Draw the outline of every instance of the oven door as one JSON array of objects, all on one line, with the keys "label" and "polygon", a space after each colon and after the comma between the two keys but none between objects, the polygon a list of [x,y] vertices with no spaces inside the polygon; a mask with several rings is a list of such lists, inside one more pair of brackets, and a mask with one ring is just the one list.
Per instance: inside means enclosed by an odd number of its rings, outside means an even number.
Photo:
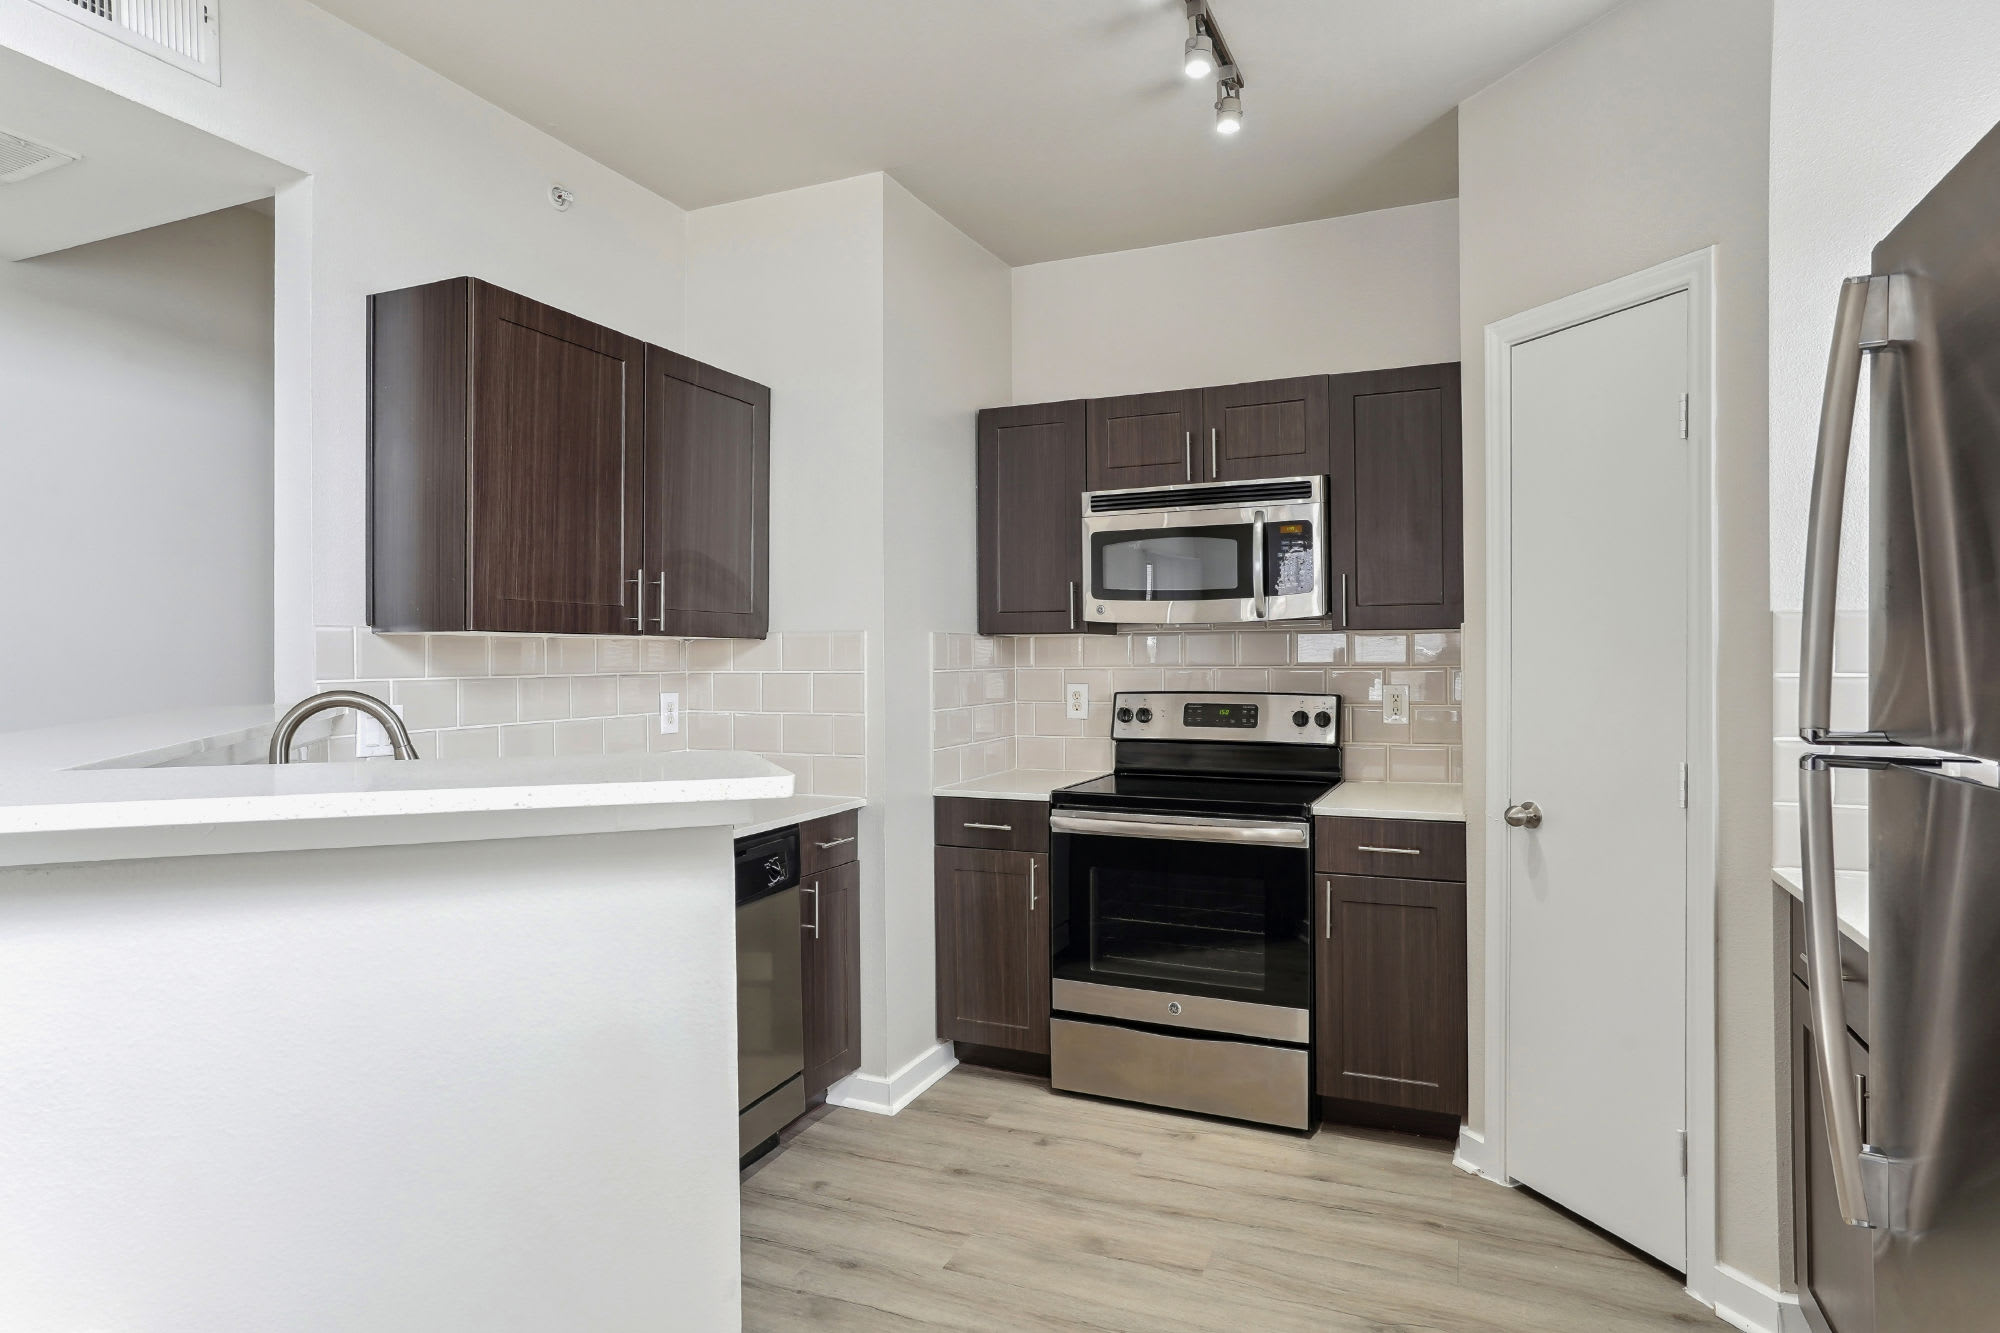
[{"label": "oven door", "polygon": [[1304,1044],[1310,1039],[1311,971],[1310,901],[1312,880],[1309,824],[1303,820],[1249,820],[1058,810],[1053,813],[1052,934],[1053,1009],[1126,1021]]},{"label": "oven door", "polygon": [[1328,613],[1322,507],[1315,503],[1245,507],[1147,509],[1087,516],[1083,519],[1087,574],[1084,619],[1093,622],[1151,624],[1226,623],[1325,617]]}]

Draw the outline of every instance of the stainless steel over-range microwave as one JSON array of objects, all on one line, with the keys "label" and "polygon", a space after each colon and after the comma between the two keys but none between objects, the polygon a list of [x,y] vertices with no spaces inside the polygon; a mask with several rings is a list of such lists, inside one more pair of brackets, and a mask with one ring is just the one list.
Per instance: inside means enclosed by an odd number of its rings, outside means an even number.
[{"label": "stainless steel over-range microwave", "polygon": [[1133,624],[1201,624],[1316,619],[1329,615],[1325,477],[1305,477],[1086,492],[1082,498],[1085,588],[1081,606],[1087,621]]}]

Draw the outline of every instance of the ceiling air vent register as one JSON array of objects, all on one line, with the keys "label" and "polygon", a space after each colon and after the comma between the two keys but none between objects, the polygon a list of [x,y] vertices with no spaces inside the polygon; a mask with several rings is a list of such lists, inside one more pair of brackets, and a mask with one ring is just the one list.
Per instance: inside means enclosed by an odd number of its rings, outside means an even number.
[{"label": "ceiling air vent register", "polygon": [[0,185],[16,183],[75,161],[75,156],[24,138],[0,132]]},{"label": "ceiling air vent register", "polygon": [[45,7],[63,13],[121,42],[219,83],[218,39],[219,0],[36,0]]}]

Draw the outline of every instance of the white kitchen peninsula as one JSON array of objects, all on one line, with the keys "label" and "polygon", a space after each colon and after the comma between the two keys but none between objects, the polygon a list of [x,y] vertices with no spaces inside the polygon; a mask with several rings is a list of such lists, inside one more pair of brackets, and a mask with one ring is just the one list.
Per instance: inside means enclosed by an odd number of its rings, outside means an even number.
[{"label": "white kitchen peninsula", "polygon": [[740,1320],[731,825],[755,819],[758,799],[790,795],[792,775],[750,754],[684,753],[629,757],[0,773],[0,1280],[11,1326],[38,1328],[495,1330],[634,1327],[728,1329]]}]

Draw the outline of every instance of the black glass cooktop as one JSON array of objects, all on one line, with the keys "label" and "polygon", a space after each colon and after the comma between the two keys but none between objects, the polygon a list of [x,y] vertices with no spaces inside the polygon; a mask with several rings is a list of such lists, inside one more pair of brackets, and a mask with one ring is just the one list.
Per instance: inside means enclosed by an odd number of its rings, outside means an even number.
[{"label": "black glass cooktop", "polygon": [[1056,808],[1282,817],[1308,814],[1312,805],[1335,786],[1324,779],[1275,778],[1204,774],[1173,774],[1125,771],[1055,790],[1051,804]]}]

